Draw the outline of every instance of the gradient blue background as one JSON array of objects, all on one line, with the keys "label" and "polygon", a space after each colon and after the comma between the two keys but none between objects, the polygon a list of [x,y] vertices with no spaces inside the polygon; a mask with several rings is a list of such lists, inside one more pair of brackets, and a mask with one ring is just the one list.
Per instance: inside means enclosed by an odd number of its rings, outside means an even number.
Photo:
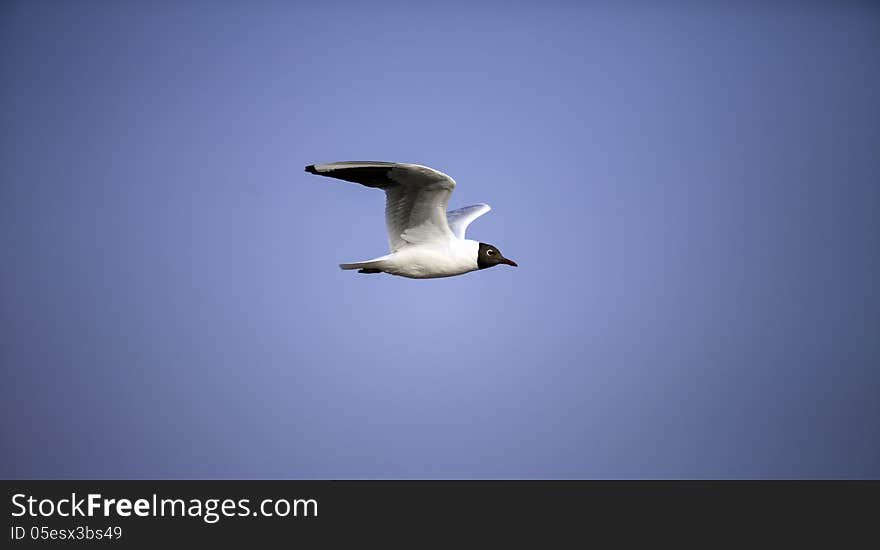
[{"label": "gradient blue background", "polygon": [[[92,2],[4,2],[0,10],[0,358],[2,362],[2,476],[10,478],[384,478],[879,477],[880,459],[880,9],[868,2],[742,4],[521,2],[517,4],[445,2],[431,9],[406,3]],[[486,201],[495,209],[472,226],[468,236],[497,245],[522,267],[501,267],[452,279],[420,281],[339,271],[336,264],[386,253],[382,192],[304,174],[303,165],[348,158],[418,162],[446,171],[459,182],[450,207]]]}]

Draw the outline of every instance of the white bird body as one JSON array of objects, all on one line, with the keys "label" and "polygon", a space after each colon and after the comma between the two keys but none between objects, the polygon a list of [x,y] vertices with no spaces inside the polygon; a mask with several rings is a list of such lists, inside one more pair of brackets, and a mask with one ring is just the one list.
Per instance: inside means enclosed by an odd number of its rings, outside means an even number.
[{"label": "white bird body", "polygon": [[496,247],[465,238],[465,232],[470,222],[492,209],[485,203],[446,212],[448,201],[456,182],[446,174],[425,166],[409,164],[369,161],[347,161],[307,166],[305,171],[383,189],[387,195],[385,212],[390,254],[362,262],[339,264],[343,270],[357,269],[362,273],[384,273],[418,279],[448,277],[462,274],[502,263],[515,266],[515,262],[503,257]]},{"label": "white bird body", "polygon": [[376,269],[389,274],[418,279],[448,277],[462,274],[479,269],[477,257],[480,242],[454,237],[445,241],[431,242],[404,247],[388,255],[368,261],[351,264],[342,264],[342,269]]}]

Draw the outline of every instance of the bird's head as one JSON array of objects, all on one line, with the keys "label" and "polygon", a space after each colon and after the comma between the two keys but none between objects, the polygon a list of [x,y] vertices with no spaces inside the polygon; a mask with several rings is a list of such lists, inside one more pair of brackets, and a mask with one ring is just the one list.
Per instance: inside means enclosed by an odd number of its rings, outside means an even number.
[{"label": "bird's head", "polygon": [[517,263],[509,259],[505,258],[498,248],[493,245],[483,243],[479,243],[478,256],[477,261],[479,269],[485,269],[500,264],[504,264],[516,267]]}]

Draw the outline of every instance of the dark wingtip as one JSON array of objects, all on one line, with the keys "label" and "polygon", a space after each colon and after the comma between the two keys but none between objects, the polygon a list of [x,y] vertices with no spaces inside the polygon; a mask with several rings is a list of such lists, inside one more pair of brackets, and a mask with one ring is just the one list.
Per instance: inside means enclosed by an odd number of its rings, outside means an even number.
[{"label": "dark wingtip", "polygon": [[309,165],[305,167],[305,171],[314,174],[318,174],[317,169],[316,171],[315,165]]}]

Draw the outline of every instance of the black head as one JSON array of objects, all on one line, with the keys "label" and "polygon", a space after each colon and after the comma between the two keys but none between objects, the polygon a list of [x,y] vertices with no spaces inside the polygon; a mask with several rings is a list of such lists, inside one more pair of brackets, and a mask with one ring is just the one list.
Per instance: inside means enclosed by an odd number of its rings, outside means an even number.
[{"label": "black head", "polygon": [[516,267],[518,265],[513,261],[508,259],[503,256],[498,248],[493,245],[483,243],[479,243],[479,248],[477,261],[479,269],[485,269],[500,264],[505,264]]}]

